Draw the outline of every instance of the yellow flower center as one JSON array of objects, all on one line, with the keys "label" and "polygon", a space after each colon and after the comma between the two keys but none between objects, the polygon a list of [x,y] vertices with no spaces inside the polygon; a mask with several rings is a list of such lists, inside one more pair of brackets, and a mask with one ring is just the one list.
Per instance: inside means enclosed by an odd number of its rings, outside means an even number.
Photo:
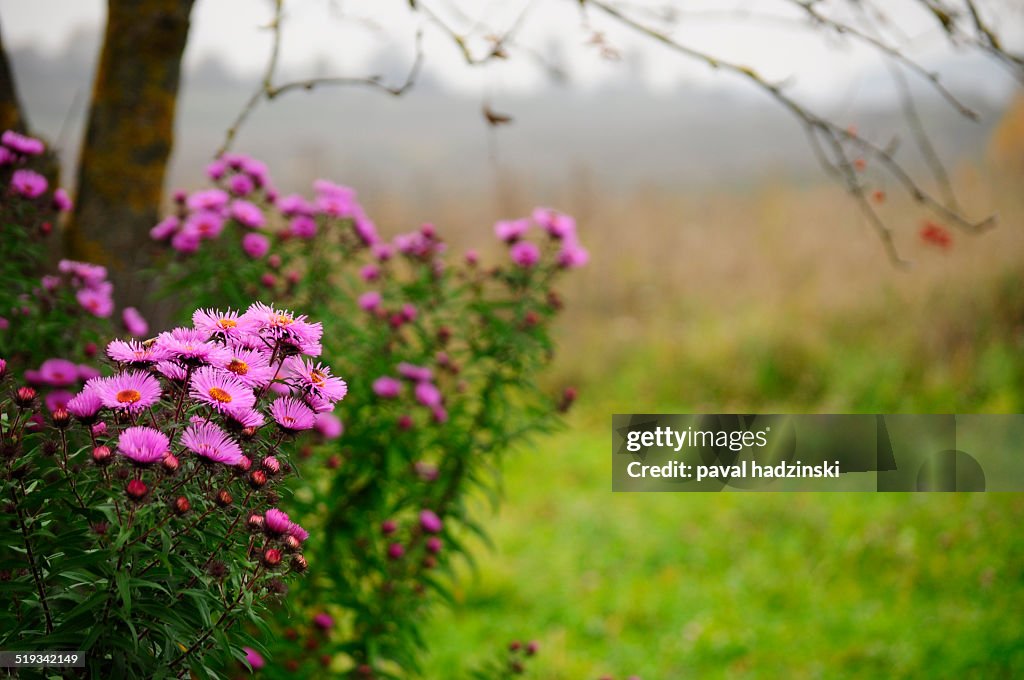
[{"label": "yellow flower center", "polygon": [[139,391],[132,389],[128,389],[117,392],[116,399],[119,403],[126,404],[132,404],[140,401],[141,395]]},{"label": "yellow flower center", "polygon": [[226,366],[227,370],[238,375],[247,375],[249,368],[247,363],[238,359],[232,359],[230,363]]},{"label": "yellow flower center", "polygon": [[220,403],[230,403],[232,400],[232,396],[226,391],[217,387],[211,387],[208,391],[209,396]]},{"label": "yellow flower center", "polygon": [[237,323],[234,319],[222,318],[217,322],[217,326],[222,329],[226,329],[233,328],[237,327]]},{"label": "yellow flower center", "polygon": [[279,314],[274,319],[274,323],[281,326],[285,326],[290,325],[294,321],[291,317],[287,315]]},{"label": "yellow flower center", "polygon": [[311,380],[315,385],[320,386],[324,384],[326,377],[324,373],[318,370],[313,370],[310,375]]}]

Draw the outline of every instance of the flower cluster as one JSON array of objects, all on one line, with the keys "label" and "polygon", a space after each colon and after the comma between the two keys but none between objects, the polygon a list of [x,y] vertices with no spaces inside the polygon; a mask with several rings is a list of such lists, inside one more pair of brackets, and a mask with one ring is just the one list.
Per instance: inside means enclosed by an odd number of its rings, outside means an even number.
[{"label": "flower cluster", "polygon": [[[42,156],[46,148],[42,141],[8,129],[0,135],[0,167],[9,167],[13,170],[7,187],[11,194],[33,201],[44,196],[49,188],[49,183],[45,176],[34,170],[23,166],[34,157]],[[72,203],[66,191],[59,188],[54,191],[50,200],[54,209],[64,212],[71,210]]]},{"label": "flower cluster", "polygon": [[549,208],[536,208],[533,213],[532,218],[498,221],[494,228],[496,237],[509,246],[509,256],[515,265],[527,269],[534,267],[541,261],[542,251],[541,246],[525,238],[535,227],[545,232],[551,241],[558,246],[554,256],[557,266],[567,269],[582,267],[589,261],[589,253],[579,242],[574,218]]},{"label": "flower cluster", "polygon": [[38,368],[25,371],[24,377],[26,382],[36,390],[50,390],[45,393],[44,404],[51,413],[56,411],[60,408],[66,408],[74,396],[71,390],[76,390],[80,384],[97,377],[101,374],[96,368],[84,363],[77,364],[69,359],[59,358],[50,358],[43,362]]},{"label": "flower cluster", "polygon": [[69,260],[60,260],[58,267],[59,275],[45,275],[41,282],[44,291],[53,294],[64,285],[73,291],[75,298],[82,309],[97,318],[109,318],[114,311],[113,285],[107,278],[107,271],[105,267],[89,263]]}]

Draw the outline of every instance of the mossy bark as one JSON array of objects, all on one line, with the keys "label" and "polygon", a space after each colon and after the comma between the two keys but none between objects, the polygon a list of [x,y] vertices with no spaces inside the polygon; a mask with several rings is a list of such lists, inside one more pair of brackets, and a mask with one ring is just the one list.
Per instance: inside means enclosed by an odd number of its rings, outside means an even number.
[{"label": "mossy bark", "polygon": [[116,300],[122,305],[143,305],[146,288],[136,274],[147,262],[149,252],[148,231],[158,219],[166,166],[172,150],[175,112],[181,73],[181,61],[189,30],[189,17],[194,0],[108,0],[108,15],[105,36],[96,75],[78,173],[76,207],[66,235],[66,249],[71,257],[107,265],[114,283]]}]

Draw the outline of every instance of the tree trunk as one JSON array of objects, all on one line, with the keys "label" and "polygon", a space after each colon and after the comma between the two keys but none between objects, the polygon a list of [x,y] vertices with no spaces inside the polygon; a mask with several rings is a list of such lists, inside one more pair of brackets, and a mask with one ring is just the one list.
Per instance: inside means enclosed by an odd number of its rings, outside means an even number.
[{"label": "tree trunk", "polygon": [[0,29],[0,131],[11,129],[21,132],[25,131],[27,126],[18,96],[13,74],[9,64],[3,42],[2,31]]},{"label": "tree trunk", "polygon": [[71,257],[107,265],[115,286],[115,296],[120,305],[143,305],[147,291],[137,272],[146,265],[150,253],[148,231],[158,219],[166,165],[172,149],[174,118],[180,79],[181,61],[189,30],[189,16],[194,0],[108,0],[108,17],[79,166],[76,205],[72,221],[66,233],[66,247]]}]

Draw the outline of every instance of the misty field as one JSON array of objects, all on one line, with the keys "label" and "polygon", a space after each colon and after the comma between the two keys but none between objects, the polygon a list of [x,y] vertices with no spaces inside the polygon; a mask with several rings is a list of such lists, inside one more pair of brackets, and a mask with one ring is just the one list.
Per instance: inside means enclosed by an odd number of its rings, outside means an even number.
[{"label": "misty field", "polygon": [[583,394],[564,431],[510,457],[504,482],[506,501],[494,519],[494,549],[483,549],[476,570],[466,569],[456,593],[459,608],[437,614],[427,675],[439,678],[469,651],[528,633],[539,640],[543,651],[534,671],[543,678],[792,677],[1010,677],[1024,673],[1024,627],[1018,614],[1024,605],[1024,500],[1015,494],[914,496],[902,494],[611,495],[608,414],[620,412],[1020,412],[1024,405],[1024,297],[1020,274],[1024,245],[1019,174],[965,168],[960,171],[971,207],[995,206],[1002,223],[979,238],[958,235],[948,251],[919,241],[915,213],[902,203],[884,207],[901,228],[901,246],[915,265],[907,272],[894,269],[836,188],[771,185],[688,197],[654,189],[623,199],[582,191],[567,199],[586,225],[596,262],[565,295],[571,302],[560,330],[562,350],[554,383],[580,383]]}]

